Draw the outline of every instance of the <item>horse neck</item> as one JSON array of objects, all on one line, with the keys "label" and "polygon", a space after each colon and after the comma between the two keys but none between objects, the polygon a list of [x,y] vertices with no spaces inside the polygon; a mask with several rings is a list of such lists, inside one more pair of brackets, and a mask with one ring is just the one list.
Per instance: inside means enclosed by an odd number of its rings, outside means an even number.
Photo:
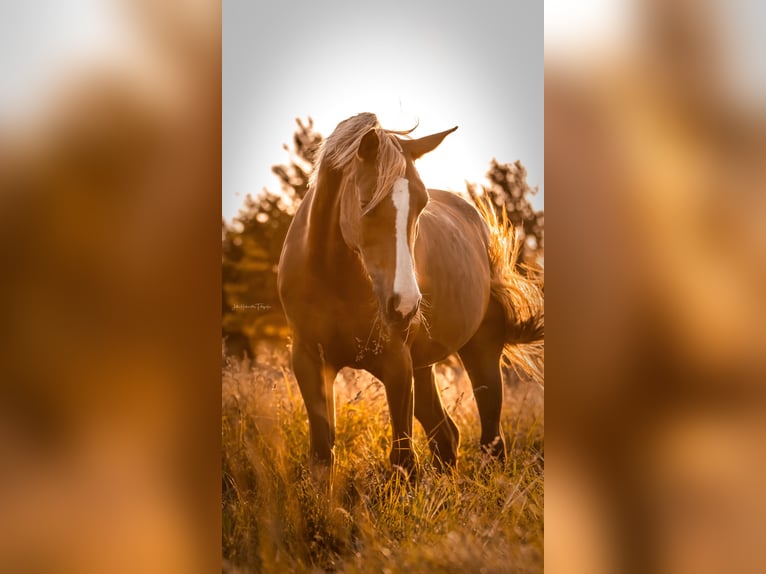
[{"label": "horse neck", "polygon": [[309,264],[325,273],[345,275],[359,267],[358,259],[344,239],[341,224],[342,192],[343,174],[339,171],[326,168],[319,171],[310,209],[307,237],[308,241],[307,246]]}]

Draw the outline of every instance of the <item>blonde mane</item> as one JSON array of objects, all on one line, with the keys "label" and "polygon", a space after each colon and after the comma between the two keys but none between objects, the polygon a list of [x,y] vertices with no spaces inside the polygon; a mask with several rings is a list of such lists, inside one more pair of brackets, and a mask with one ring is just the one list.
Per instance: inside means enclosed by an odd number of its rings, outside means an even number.
[{"label": "blonde mane", "polygon": [[370,211],[390,192],[396,179],[405,175],[406,161],[397,138],[393,134],[405,135],[412,131],[400,132],[385,130],[381,127],[375,114],[366,112],[357,115],[340,122],[334,131],[322,144],[319,150],[316,163],[309,180],[309,185],[314,188],[320,171],[325,165],[344,172],[344,178],[349,176],[347,169],[352,163],[363,136],[372,128],[376,131],[380,143],[377,161],[377,184],[370,201],[365,207],[365,212]]}]

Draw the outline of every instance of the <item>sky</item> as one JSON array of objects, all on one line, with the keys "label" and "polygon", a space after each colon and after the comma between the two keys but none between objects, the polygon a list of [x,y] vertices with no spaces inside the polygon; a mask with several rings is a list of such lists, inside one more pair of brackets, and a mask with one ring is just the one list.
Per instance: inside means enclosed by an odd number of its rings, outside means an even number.
[{"label": "sky", "polygon": [[317,131],[327,137],[341,120],[364,111],[374,112],[385,129],[409,129],[419,122],[413,138],[459,126],[436,150],[415,163],[426,186],[463,192],[466,181],[481,182],[493,157],[503,164],[520,160],[528,170],[528,183],[541,189],[533,200],[535,207],[543,208],[543,140],[543,3],[538,1],[501,0],[450,3],[418,0],[371,3],[226,0],[223,4],[223,216],[230,221],[248,193],[256,195],[265,187],[278,192],[279,183],[269,167],[290,160],[282,145],[291,142],[296,118],[312,117]]},{"label": "sky", "polygon": [[[326,137],[341,120],[362,111],[376,112],[385,128],[408,129],[419,119],[418,136],[460,126],[437,150],[417,162],[426,185],[462,191],[464,180],[481,181],[493,156],[503,163],[520,159],[528,169],[528,183],[541,189],[532,202],[542,208],[544,199],[543,49],[557,57],[568,55],[590,60],[594,53],[620,50],[631,35],[636,0],[524,0],[478,0],[469,4],[415,0],[361,5],[329,0],[321,3],[290,0],[225,0],[222,4],[223,30],[223,213],[227,219],[235,215],[246,193],[258,194],[264,186],[276,192],[280,186],[269,167],[289,160],[281,145],[291,141],[296,118],[313,117],[316,128]],[[119,9],[121,2],[100,0],[33,0],[0,3],[0,120],[36,112],[67,63],[109,62],[127,34]],[[764,4],[758,0],[713,0],[732,56],[730,84],[759,105],[766,90],[766,59],[752,56],[764,53],[764,38],[758,24],[763,21]]]}]

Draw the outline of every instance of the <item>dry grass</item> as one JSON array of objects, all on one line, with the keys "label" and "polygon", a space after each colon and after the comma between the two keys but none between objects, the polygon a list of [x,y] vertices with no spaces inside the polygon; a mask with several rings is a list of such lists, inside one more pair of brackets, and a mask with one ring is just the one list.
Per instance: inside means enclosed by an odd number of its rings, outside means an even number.
[{"label": "dry grass", "polygon": [[442,475],[432,467],[423,431],[416,423],[415,442],[422,472],[414,487],[392,477],[387,458],[391,435],[383,386],[368,374],[344,369],[336,382],[337,430],[335,487],[329,498],[308,476],[308,424],[299,390],[290,369],[286,349],[261,348],[253,366],[228,358],[223,371],[222,392],[223,496],[223,551],[225,572],[345,572],[350,573],[539,572],[543,570],[543,501],[544,445],[543,389],[523,382],[506,389],[503,425],[509,450],[508,460],[503,466],[483,459],[478,445],[479,423],[470,385],[458,362],[439,366],[438,380],[446,404],[462,432],[458,472]]}]

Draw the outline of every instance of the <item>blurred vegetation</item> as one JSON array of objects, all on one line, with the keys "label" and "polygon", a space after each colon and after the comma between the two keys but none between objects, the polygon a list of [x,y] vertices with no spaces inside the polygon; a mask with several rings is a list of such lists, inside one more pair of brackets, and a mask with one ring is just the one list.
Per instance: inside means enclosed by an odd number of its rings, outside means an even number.
[{"label": "blurred vegetation", "polygon": [[298,118],[292,147],[282,146],[289,154],[289,163],[273,166],[272,171],[280,180],[281,189],[279,194],[265,188],[257,199],[248,194],[240,211],[231,223],[222,222],[222,285],[222,327],[226,350],[234,356],[252,356],[253,344],[256,340],[282,338],[287,336],[287,326],[278,297],[276,275],[283,242],[295,211],[308,190],[308,181],[315,156],[323,137],[313,129],[313,121],[310,117],[305,123]]},{"label": "blurred vegetation", "polygon": [[[265,189],[256,197],[248,193],[237,216],[230,222],[222,221],[223,252],[222,257],[222,327],[225,349],[231,355],[252,357],[252,348],[257,340],[285,338],[288,331],[277,293],[276,273],[283,242],[295,211],[308,190],[308,181],[315,157],[323,138],[314,128],[313,119],[296,119],[297,127],[292,139],[292,146],[282,146],[288,154],[288,163],[273,166],[272,171],[279,179],[281,189],[277,192]],[[528,185],[526,168],[518,160],[510,164],[503,164],[492,158],[486,177],[487,182],[482,184],[467,183],[467,195],[475,200],[482,192],[489,195],[499,214],[503,207],[523,243],[519,262],[531,265],[542,262],[544,246],[544,226],[543,211],[536,211],[529,200],[538,190]]]},{"label": "blurred vegetation", "polygon": [[[505,209],[509,222],[516,230],[522,243],[519,264],[534,265],[539,264],[544,252],[544,212],[535,210],[529,199],[539,191],[537,187],[531,188],[527,182],[527,170],[519,160],[509,164],[500,164],[493,158],[486,176],[489,183],[479,186],[467,182],[467,192],[475,203],[482,193],[490,198],[499,217]],[[477,191],[480,186],[481,191]]]}]

